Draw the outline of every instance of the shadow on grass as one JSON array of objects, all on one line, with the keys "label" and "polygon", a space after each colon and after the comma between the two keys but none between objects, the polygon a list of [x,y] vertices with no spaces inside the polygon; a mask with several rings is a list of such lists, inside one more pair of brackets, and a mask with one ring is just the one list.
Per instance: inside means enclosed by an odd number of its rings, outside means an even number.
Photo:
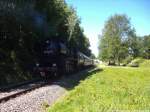
[{"label": "shadow on grass", "polygon": [[79,85],[80,81],[82,81],[90,77],[92,76],[90,75],[93,75],[98,72],[102,71],[103,69],[91,67],[91,68],[81,71],[78,73],[73,74],[69,75],[67,75],[63,77],[59,80],[53,83],[60,86],[68,90],[70,90],[74,88],[75,86]]}]

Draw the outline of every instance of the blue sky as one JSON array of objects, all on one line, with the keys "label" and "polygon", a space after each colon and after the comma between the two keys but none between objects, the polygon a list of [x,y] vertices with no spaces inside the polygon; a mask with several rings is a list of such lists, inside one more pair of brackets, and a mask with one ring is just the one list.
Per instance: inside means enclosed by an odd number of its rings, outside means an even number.
[{"label": "blue sky", "polygon": [[73,6],[77,10],[77,14],[81,19],[81,25],[84,29],[84,31],[85,35],[89,38],[91,46],[92,47],[90,47],[93,53],[97,56],[98,54],[98,48],[97,50],[98,44],[98,35],[101,34],[103,28],[105,23],[105,21],[107,21],[109,17],[115,14],[126,14],[130,19],[131,17],[131,22],[132,26],[136,29],[136,34],[140,36],[146,35],[150,34],[150,0],[66,0],[66,1],[68,4]]}]

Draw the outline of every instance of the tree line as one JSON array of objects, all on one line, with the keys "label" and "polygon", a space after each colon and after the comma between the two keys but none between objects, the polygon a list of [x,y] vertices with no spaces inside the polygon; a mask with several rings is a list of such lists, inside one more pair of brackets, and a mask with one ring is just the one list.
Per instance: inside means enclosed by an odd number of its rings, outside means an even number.
[{"label": "tree line", "polygon": [[125,65],[129,61],[135,58],[140,57],[148,59],[150,59],[150,35],[145,36],[141,37],[136,35],[136,31],[135,31],[134,27],[132,27],[130,20],[130,18],[125,15],[121,15],[117,14],[115,15],[110,17],[105,23],[105,25],[103,29],[102,34],[99,38],[99,58],[104,61],[109,63],[110,64],[116,64],[120,65],[120,63],[125,63]]},{"label": "tree line", "polygon": [[31,78],[30,70],[36,62],[38,58],[36,52],[34,48],[36,43],[40,42],[48,38],[56,38],[63,41],[69,48],[75,48],[89,56],[91,55],[91,51],[89,49],[90,44],[88,38],[84,34],[83,28],[80,26],[81,20],[77,15],[76,11],[72,6],[68,6],[64,0],[0,0],[0,56],[0,84],[3,84],[5,82],[11,82],[12,78],[15,81],[19,80],[23,80]]}]

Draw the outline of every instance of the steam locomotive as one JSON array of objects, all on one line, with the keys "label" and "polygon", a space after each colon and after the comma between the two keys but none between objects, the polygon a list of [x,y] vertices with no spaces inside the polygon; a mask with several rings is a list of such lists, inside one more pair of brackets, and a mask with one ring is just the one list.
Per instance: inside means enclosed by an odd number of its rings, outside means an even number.
[{"label": "steam locomotive", "polygon": [[34,68],[35,73],[40,75],[40,77],[55,77],[60,76],[64,74],[67,74],[72,73],[76,71],[78,71],[86,67],[89,67],[94,65],[94,61],[82,53],[78,51],[78,50],[74,48],[68,49],[64,43],[60,41],[56,41],[48,39],[49,40],[44,41],[43,43],[38,45],[38,49],[39,53],[38,53],[40,58],[39,58],[38,62]]}]

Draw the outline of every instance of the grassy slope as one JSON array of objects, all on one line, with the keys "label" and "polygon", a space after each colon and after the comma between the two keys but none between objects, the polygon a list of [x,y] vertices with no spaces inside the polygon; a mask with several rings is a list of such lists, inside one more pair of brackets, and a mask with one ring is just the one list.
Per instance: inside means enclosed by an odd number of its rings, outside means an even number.
[{"label": "grassy slope", "polygon": [[127,67],[123,68],[119,67],[108,67],[104,68],[104,71],[99,72],[93,75],[89,78],[84,81],[78,86],[73,90],[68,93],[70,94],[60,100],[50,108],[49,107],[49,112],[96,112],[112,110],[148,110],[146,109],[150,110],[150,68],[147,66],[150,66],[150,62],[145,61],[139,66],[143,66],[140,68],[131,68]]},{"label": "grassy slope", "polygon": [[140,65],[140,67],[149,68],[150,68],[150,60],[144,60]]}]

